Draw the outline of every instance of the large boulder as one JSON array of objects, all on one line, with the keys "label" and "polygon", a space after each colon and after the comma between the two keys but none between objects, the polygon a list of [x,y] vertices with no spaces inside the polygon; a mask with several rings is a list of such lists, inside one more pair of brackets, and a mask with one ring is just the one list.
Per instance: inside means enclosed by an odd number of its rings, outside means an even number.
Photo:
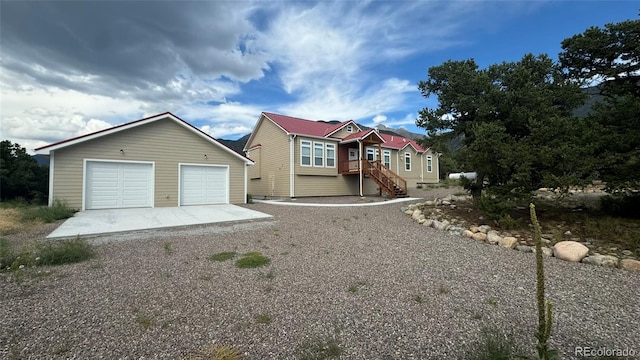
[{"label": "large boulder", "polygon": [[517,238],[509,236],[506,237],[502,238],[501,238],[498,243],[500,246],[513,249],[514,248],[515,248],[518,243],[518,242]]},{"label": "large boulder", "polygon": [[611,267],[615,268],[618,267],[618,263],[619,261],[617,257],[609,255],[594,255],[586,257],[582,260],[583,263],[592,264],[600,266]]},{"label": "large boulder", "polygon": [[555,244],[553,248],[553,252],[554,256],[560,259],[573,262],[579,262],[586,257],[589,251],[589,248],[582,244],[578,242],[574,241],[562,241]]},{"label": "large boulder", "polygon": [[620,263],[621,267],[627,270],[634,271],[640,271],[640,261],[632,259],[624,259],[620,261]]},{"label": "large boulder", "polygon": [[435,224],[434,223],[434,228],[444,231],[449,229],[450,225],[450,222],[446,220],[441,221],[436,228]]},{"label": "large boulder", "polygon": [[468,230],[463,230],[465,231],[461,234],[467,238],[472,238],[474,234],[472,231]]},{"label": "large boulder", "polygon": [[487,232],[487,242],[491,244],[498,244],[502,239],[502,238],[497,231],[493,230],[491,230]]}]

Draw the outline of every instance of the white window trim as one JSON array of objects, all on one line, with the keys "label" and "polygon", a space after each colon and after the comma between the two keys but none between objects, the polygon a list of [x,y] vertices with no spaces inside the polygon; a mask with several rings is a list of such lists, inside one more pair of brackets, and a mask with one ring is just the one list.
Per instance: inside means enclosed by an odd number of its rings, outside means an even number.
[{"label": "white window trim", "polygon": [[[411,155],[409,152],[405,152],[404,155],[404,167],[405,171],[411,171],[412,166]],[[409,160],[407,164],[407,159]],[[408,169],[407,167],[408,164]]]},{"label": "white window trim", "polygon": [[[312,161],[313,168],[314,167],[325,167],[325,147],[323,142],[313,142]],[[322,154],[320,158],[322,160],[322,164],[317,166],[316,161],[316,157],[317,159],[316,153],[316,149],[322,150]]]},{"label": "white window trim", "polygon": [[433,157],[431,155],[427,155],[427,172],[432,173],[433,171]]},{"label": "white window trim", "polygon": [[[336,144],[330,143],[325,143],[325,154],[324,152],[325,157],[324,161],[325,165],[325,167],[330,168],[335,168],[336,166],[336,152],[337,152],[336,148]],[[333,166],[328,165],[328,161],[331,158],[328,156],[328,153],[329,149],[333,150],[333,157],[331,157],[333,161]]]},{"label": "white window trim", "polygon": [[[383,150],[383,154],[382,161],[385,166],[390,169],[391,167],[391,151],[389,150]],[[388,161],[387,163],[385,159],[388,157]]]},{"label": "white window trim", "polygon": [[[305,140],[301,140],[300,145],[300,166],[305,167],[311,167],[313,164],[313,146],[311,141]],[[303,148],[305,148],[306,147],[310,148],[309,149],[309,164],[304,164],[303,161]],[[307,145],[309,146],[304,146]]]}]

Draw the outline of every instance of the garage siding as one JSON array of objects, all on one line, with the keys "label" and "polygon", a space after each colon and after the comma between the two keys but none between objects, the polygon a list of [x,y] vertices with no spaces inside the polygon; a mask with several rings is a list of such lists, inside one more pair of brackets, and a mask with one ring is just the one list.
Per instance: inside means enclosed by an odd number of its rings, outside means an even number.
[{"label": "garage siding", "polygon": [[82,198],[84,163],[83,159],[102,159],[115,160],[146,161],[155,162],[155,188],[154,207],[178,206],[178,181],[179,163],[230,165],[229,177],[230,193],[229,197],[230,203],[244,203],[244,161],[220,148],[189,130],[167,118],[57,150],[55,151],[54,180],[53,198],[67,201],[69,206],[82,209]]}]

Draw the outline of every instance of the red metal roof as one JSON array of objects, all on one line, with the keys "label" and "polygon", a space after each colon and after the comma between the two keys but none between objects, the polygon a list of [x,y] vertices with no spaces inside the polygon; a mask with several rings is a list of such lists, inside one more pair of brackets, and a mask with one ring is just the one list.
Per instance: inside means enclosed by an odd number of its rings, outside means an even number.
[{"label": "red metal roof", "polygon": [[[264,115],[270,119],[288,133],[318,137],[324,137],[353,120],[350,120],[336,124],[329,123],[304,119],[282,115],[271,113],[263,112]],[[421,146],[415,141],[411,139],[396,135],[392,135],[381,133],[377,134],[384,140],[383,147],[401,150],[410,145],[419,152],[424,152],[427,150]],[[373,129],[370,130],[353,133],[342,139],[343,142],[358,139],[362,137],[366,137]]]}]

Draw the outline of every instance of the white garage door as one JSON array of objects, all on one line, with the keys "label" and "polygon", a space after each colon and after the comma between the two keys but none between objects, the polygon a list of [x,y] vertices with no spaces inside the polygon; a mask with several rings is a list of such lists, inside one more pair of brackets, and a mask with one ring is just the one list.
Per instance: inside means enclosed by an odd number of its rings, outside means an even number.
[{"label": "white garage door", "polygon": [[109,162],[87,161],[86,170],[85,209],[129,208],[153,206],[153,164],[147,163]]},{"label": "white garage door", "polygon": [[180,196],[180,205],[199,205],[228,203],[228,167],[215,166],[181,165]]}]

